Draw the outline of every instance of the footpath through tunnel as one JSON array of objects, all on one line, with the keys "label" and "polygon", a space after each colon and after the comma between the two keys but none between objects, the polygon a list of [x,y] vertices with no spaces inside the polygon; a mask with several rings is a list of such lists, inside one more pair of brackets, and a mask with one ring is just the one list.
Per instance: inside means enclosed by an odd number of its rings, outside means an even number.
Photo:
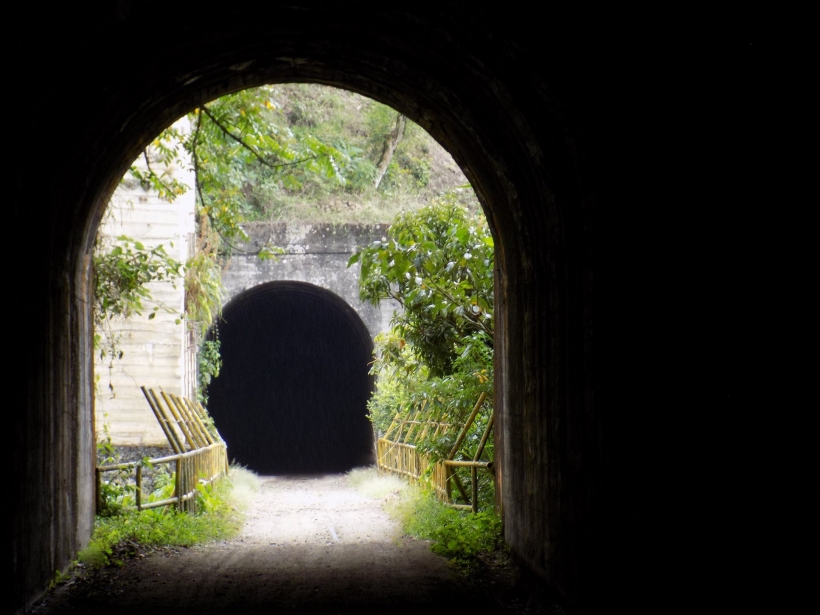
[{"label": "footpath through tunnel", "polygon": [[279,281],[265,284],[242,293],[225,307],[218,328],[222,361],[221,373],[208,386],[208,409],[229,446],[229,458],[260,474],[300,474],[341,472],[373,462],[373,432],[367,416],[366,404],[373,390],[373,377],[368,374],[374,345],[366,328],[354,310],[335,294],[311,284]]}]

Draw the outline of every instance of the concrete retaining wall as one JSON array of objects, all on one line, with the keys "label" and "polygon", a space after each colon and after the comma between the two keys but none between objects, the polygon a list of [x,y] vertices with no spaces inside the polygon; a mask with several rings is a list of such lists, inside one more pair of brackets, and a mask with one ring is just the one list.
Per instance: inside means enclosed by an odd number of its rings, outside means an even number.
[{"label": "concrete retaining wall", "polygon": [[[95,353],[96,394],[95,399],[96,435],[98,440],[106,436],[106,428],[113,444],[121,446],[166,446],[167,441],[140,389],[143,385],[176,394],[183,394],[186,365],[184,360],[187,336],[184,324],[176,324],[184,315],[184,285],[180,280],[150,283],[149,287],[153,301],[144,301],[145,312],[127,319],[117,319],[111,327],[119,337],[118,347],[123,353],[122,359],[101,358],[99,352]],[[100,232],[112,239],[123,234],[139,241],[147,247],[162,245],[171,258],[184,262],[188,255],[189,242],[194,233],[194,192],[190,191],[170,203],[130,182],[123,182],[112,198],[108,213]],[[189,185],[194,185],[186,170],[178,169],[175,174]],[[147,318],[155,306],[160,307],[153,319]]]},{"label": "concrete retaining wall", "polygon": [[[399,306],[394,302],[384,302],[378,307],[360,301],[358,288],[359,266],[347,267],[348,260],[356,250],[386,236],[388,225],[326,224],[296,224],[258,222],[244,226],[251,239],[243,247],[248,253],[237,253],[231,259],[223,275],[223,284],[226,290],[226,303],[246,290],[267,282],[283,280],[308,282],[331,291],[350,305],[359,315],[372,336],[388,329],[392,315]],[[267,243],[284,249],[285,253],[277,259],[261,260],[254,253]]]}]

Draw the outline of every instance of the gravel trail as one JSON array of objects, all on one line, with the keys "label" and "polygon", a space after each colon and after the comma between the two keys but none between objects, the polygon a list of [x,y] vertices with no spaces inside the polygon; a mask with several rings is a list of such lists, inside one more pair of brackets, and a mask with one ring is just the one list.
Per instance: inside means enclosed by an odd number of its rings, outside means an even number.
[{"label": "gravel trail", "polygon": [[383,511],[384,498],[370,498],[350,487],[344,475],[264,477],[240,535],[235,539],[132,560],[120,568],[111,568],[89,580],[80,579],[59,587],[34,607],[35,615],[71,613],[105,613],[113,615],[180,613],[215,614],[295,613],[344,614],[376,612],[392,615],[433,613],[524,613],[509,593],[487,578],[478,584],[464,579],[445,559],[432,553],[427,542],[403,537],[395,522]]}]

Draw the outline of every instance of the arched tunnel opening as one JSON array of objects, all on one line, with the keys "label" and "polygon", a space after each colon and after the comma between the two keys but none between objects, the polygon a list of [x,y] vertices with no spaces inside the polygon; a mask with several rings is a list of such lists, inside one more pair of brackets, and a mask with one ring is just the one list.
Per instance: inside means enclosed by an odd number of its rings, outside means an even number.
[{"label": "arched tunnel opening", "polygon": [[[627,36],[609,20],[600,31],[584,20],[533,20],[524,12],[442,2],[434,11],[414,5],[383,5],[379,11],[342,7],[331,11],[321,3],[249,3],[231,8],[216,29],[211,14],[165,3],[164,20],[180,25],[176,37],[156,25],[155,2],[69,8],[43,17],[37,5],[24,6],[20,24],[38,24],[38,51],[12,63],[11,85],[31,97],[29,108],[45,113],[61,100],[60,162],[43,171],[42,144],[53,142],[53,122],[12,122],[11,196],[16,228],[29,229],[43,239],[33,251],[30,233],[13,233],[15,253],[26,254],[25,266],[11,267],[7,287],[19,289],[25,307],[15,312],[15,327],[28,335],[6,376],[16,398],[9,405],[11,516],[6,532],[13,568],[5,612],[21,612],[87,542],[94,520],[94,439],[90,251],[103,207],[123,172],[145,146],[177,118],[217,96],[254,85],[297,80],[350,88],[389,104],[429,130],[450,151],[476,188],[497,236],[496,456],[506,541],[524,566],[586,612],[605,611],[638,579],[682,578],[654,556],[659,545],[674,556],[683,527],[697,527],[658,496],[658,486],[686,486],[666,470],[679,465],[694,441],[680,436],[683,424],[704,434],[703,421],[680,420],[696,410],[703,418],[730,411],[723,345],[726,320],[705,307],[728,288],[723,265],[730,192],[699,189],[700,170],[726,169],[731,109],[718,95],[742,70],[710,53],[690,53],[675,40],[673,55],[656,41]],[[234,455],[243,444],[222,425]],[[705,238],[702,249],[692,251],[693,238]]]},{"label": "arched tunnel opening", "polygon": [[368,373],[374,343],[356,311],[334,293],[308,283],[278,281],[264,284],[244,292],[226,305],[217,326],[222,358],[221,372],[208,387],[208,409],[228,446],[229,458],[260,474],[300,474],[341,472],[372,463],[374,459],[373,431],[367,416],[367,402],[373,390],[373,377]]}]

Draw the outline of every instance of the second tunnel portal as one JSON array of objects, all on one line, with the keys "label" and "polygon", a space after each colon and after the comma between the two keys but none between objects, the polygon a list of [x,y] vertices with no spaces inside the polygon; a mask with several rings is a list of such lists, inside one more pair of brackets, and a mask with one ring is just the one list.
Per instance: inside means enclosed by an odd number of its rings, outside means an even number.
[{"label": "second tunnel portal", "polygon": [[368,372],[372,357],[373,343],[362,321],[353,309],[331,292],[307,283],[278,281],[261,285],[245,292],[226,305],[218,329],[223,364],[219,375],[208,387],[208,408],[228,446],[230,458],[256,472],[264,474],[298,474],[346,471],[354,467],[371,463],[373,459],[373,432],[367,416],[366,404],[373,390],[373,378]]}]

